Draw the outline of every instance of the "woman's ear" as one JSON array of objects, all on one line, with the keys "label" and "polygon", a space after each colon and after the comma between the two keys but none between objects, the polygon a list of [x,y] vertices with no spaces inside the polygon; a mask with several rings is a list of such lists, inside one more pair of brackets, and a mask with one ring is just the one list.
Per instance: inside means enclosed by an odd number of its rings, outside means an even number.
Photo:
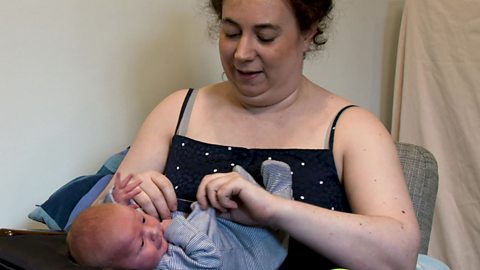
[{"label": "woman's ear", "polygon": [[304,52],[304,53],[308,52],[312,43],[313,40],[318,30],[317,29],[317,24],[313,24],[311,28],[303,33]]}]

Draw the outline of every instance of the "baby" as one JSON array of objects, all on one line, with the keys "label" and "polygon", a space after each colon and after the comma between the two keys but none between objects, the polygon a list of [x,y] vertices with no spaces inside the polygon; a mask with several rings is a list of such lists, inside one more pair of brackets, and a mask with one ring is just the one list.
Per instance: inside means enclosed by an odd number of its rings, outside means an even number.
[{"label": "baby", "polygon": [[[72,256],[79,264],[100,267],[109,267],[125,269],[277,269],[286,257],[285,235],[267,228],[242,225],[216,216],[216,209],[201,210],[197,203],[192,203],[192,211],[188,216],[182,212],[174,212],[171,220],[159,221],[155,218],[140,211],[135,204],[128,204],[138,192],[139,182],[130,183],[130,177],[122,181],[117,175],[112,195],[116,203],[106,204],[91,207],[82,212],[73,223],[67,236],[67,242]],[[266,189],[273,194],[291,199],[292,195],[290,167],[283,162],[268,160],[262,163],[261,172]],[[257,183],[241,166],[236,166],[232,169],[248,180]]]}]

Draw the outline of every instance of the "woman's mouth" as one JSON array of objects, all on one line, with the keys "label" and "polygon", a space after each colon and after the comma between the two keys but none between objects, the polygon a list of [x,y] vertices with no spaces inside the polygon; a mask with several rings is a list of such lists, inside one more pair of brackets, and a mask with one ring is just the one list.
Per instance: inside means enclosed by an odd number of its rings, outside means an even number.
[{"label": "woman's mouth", "polygon": [[241,70],[237,69],[237,72],[241,78],[250,80],[255,78],[263,72],[261,71],[255,71]]}]

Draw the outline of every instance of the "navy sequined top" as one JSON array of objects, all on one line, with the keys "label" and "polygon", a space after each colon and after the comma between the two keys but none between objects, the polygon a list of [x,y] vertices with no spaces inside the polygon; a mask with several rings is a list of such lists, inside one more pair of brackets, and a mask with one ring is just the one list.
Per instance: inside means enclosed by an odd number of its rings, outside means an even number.
[{"label": "navy sequined top", "polygon": [[[335,127],[338,117],[348,106],[339,112],[333,122],[330,134],[329,149],[271,149],[247,148],[212,144],[199,141],[186,137],[177,133],[172,139],[171,149],[166,163],[165,174],[171,181],[175,189],[177,197],[189,200],[195,201],[197,188],[202,179],[206,175],[219,172],[223,173],[232,171],[233,166],[240,165],[254,177],[260,185],[263,185],[260,170],[261,164],[264,160],[271,159],[285,162],[291,166],[293,195],[294,200],[300,201],[336,211],[351,212],[344,188],[337,174],[332,150]],[[330,269],[336,266],[327,261],[323,257],[297,241],[290,239],[288,255],[283,268],[297,268],[300,262],[323,267],[315,269]],[[179,124],[184,116],[185,104],[189,101],[191,89],[186,98],[180,115]]]}]

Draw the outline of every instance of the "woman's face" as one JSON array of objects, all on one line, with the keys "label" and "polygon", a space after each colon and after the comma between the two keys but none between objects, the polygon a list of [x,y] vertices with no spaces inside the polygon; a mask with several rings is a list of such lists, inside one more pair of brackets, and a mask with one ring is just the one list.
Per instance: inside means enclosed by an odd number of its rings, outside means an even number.
[{"label": "woman's face", "polygon": [[286,0],[225,0],[223,6],[219,45],[221,59],[224,70],[230,82],[234,84],[241,98],[254,106],[267,106],[284,99],[299,87],[302,76],[304,54],[309,47],[311,36],[301,34],[291,8]]}]

